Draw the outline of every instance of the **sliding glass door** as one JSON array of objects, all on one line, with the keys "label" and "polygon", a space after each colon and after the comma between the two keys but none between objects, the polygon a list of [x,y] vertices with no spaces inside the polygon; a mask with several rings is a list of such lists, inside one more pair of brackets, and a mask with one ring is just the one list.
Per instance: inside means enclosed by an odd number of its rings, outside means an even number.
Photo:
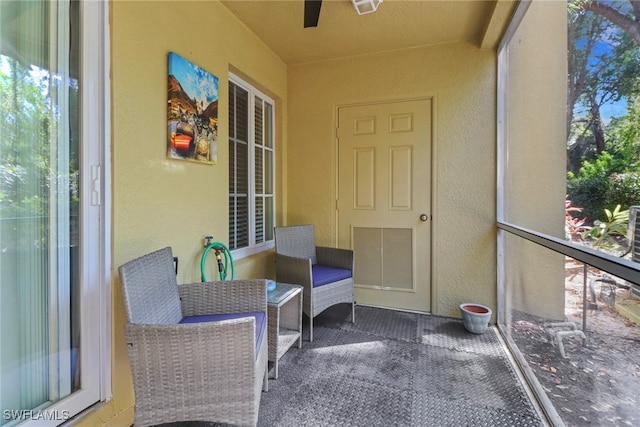
[{"label": "sliding glass door", "polygon": [[[95,360],[102,343],[86,336],[100,336],[100,305],[103,299],[100,269],[92,273],[86,270],[100,255],[104,241],[87,237],[101,230],[90,230],[91,224],[99,224],[102,193],[100,186],[102,170],[98,153],[103,144],[99,136],[89,148],[85,129],[92,117],[83,102],[85,71],[82,58],[83,2],[65,1],[0,1],[0,371],[1,425],[36,419],[58,424],[100,398],[100,369]],[[74,393],[83,402],[79,406],[72,401]],[[93,314],[86,315],[91,307],[98,308]]]}]

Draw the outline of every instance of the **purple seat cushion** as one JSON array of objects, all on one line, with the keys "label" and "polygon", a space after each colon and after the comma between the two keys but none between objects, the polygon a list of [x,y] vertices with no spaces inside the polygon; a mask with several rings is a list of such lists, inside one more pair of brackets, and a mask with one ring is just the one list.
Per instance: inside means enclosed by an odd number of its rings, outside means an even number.
[{"label": "purple seat cushion", "polygon": [[352,277],[352,270],[331,267],[319,264],[312,265],[313,287],[316,287],[331,283]]},{"label": "purple seat cushion", "polygon": [[211,322],[248,317],[254,317],[256,321],[255,339],[256,357],[258,356],[257,350],[260,346],[266,329],[266,316],[264,312],[247,312],[245,313],[233,313],[225,314],[203,315],[187,316],[182,318],[182,320],[178,323],[198,323]]}]

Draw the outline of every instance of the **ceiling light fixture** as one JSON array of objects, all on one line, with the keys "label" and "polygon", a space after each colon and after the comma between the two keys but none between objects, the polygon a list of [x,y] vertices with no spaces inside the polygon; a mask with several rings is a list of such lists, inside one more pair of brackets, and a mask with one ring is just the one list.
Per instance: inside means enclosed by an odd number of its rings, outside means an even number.
[{"label": "ceiling light fixture", "polygon": [[379,4],[383,2],[383,0],[352,0],[352,2],[359,15],[375,12],[378,8]]}]

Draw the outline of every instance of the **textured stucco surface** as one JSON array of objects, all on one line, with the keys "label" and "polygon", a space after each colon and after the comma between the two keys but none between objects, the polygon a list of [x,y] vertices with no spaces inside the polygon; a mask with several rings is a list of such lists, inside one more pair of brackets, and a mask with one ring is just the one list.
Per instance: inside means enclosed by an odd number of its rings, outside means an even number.
[{"label": "textured stucco surface", "polygon": [[[154,20],[145,19],[151,2],[113,2],[112,56],[113,122],[114,266],[161,246],[172,246],[175,254],[181,258],[178,282],[199,281],[199,258],[202,251],[202,238],[207,234],[224,243],[228,240],[228,129],[226,125],[228,114],[228,76],[230,64],[252,77],[269,90],[279,108],[286,108],[286,66],[223,7],[216,2],[162,2],[162,7],[154,7]],[[209,165],[166,159],[166,146],[167,54],[170,50],[176,52],[219,78],[219,117],[218,165]],[[202,34],[196,37],[190,32],[169,31],[157,22],[171,21],[176,15],[192,21],[192,26],[204,28]],[[286,134],[284,116],[280,116],[281,122],[277,123],[278,145],[282,145]],[[224,40],[227,42],[211,44],[211,40]]]},{"label": "textured stucco surface", "polygon": [[[153,2],[116,1],[111,4],[112,171],[113,214],[112,235],[113,285],[112,400],[82,419],[78,425],[95,425],[128,426],[132,424],[134,398],[124,334],[125,316],[117,268],[121,264],[145,253],[170,245],[179,258],[178,283],[199,281],[203,236],[212,235],[225,243],[228,239],[228,136],[226,123],[228,115],[228,74],[230,66],[251,76],[268,90],[280,110],[286,110],[286,66],[219,3],[174,1]],[[167,54],[171,50],[219,77],[219,137],[218,164],[213,166],[183,161],[168,160],[166,156],[167,102]],[[236,277],[275,277],[271,252],[237,261]],[[277,114],[277,147],[281,147],[286,139],[286,115]],[[174,31],[172,26],[163,23],[189,22],[190,31]]]},{"label": "textured stucco surface", "polygon": [[[435,314],[459,317],[458,304],[473,301],[496,308],[495,227],[496,52],[478,49],[476,42],[464,42],[288,67],[217,2],[186,1],[142,2],[114,0],[111,4],[113,254],[113,399],[86,417],[78,425],[131,425],[133,418],[133,393],[124,336],[124,311],[116,266],[148,251],[169,245],[180,258],[179,282],[198,281],[202,236],[210,234],[225,242],[228,230],[227,189],[227,76],[230,68],[250,77],[276,101],[278,223],[315,223],[318,244],[333,244],[335,239],[336,150],[334,114],[339,105],[430,96],[434,103],[432,174],[432,257],[431,262],[433,295],[432,306],[424,309]],[[219,158],[216,166],[166,160],[166,107],[167,73],[166,54],[173,50],[219,77]],[[238,277],[273,277],[273,254],[268,252],[236,262]],[[178,17],[196,31],[171,31],[163,23],[176,21]]]},{"label": "textured stucco surface", "polygon": [[496,307],[495,243],[495,169],[496,59],[494,51],[480,50],[472,43],[464,42],[295,66],[289,68],[289,131],[287,195],[287,220],[290,224],[315,223],[318,244],[334,244],[336,217],[335,207],[336,171],[335,111],[337,106],[358,103],[419,97],[434,97],[433,154],[433,166],[432,211],[432,254],[432,285],[436,294],[431,306],[423,308],[436,314],[459,317],[458,305],[469,300]]}]

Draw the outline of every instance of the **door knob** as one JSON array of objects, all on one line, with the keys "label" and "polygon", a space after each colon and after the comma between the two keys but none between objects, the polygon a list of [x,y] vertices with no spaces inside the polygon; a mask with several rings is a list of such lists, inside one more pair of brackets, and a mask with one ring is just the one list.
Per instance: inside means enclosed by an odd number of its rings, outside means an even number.
[{"label": "door knob", "polygon": [[420,216],[420,220],[423,221],[423,222],[428,220],[428,215],[426,214],[421,214]]}]

